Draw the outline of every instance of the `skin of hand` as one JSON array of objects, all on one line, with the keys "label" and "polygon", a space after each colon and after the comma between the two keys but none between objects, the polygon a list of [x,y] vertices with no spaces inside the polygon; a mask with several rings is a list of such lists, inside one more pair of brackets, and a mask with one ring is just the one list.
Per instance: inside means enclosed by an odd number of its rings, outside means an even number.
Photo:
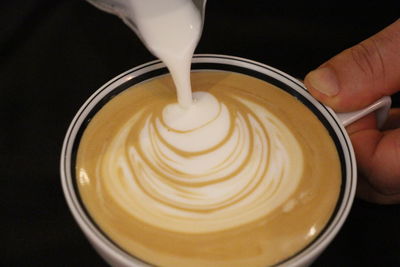
[{"label": "skin of hand", "polygon": [[[331,107],[338,112],[347,112],[360,109],[372,103],[383,96],[390,95],[400,91],[400,19],[399,19],[381,31],[364,41],[340,53],[329,60],[316,69],[307,74],[304,81],[306,86],[313,96],[323,103]],[[375,115],[371,114],[348,126],[347,130],[349,134],[355,151],[359,173],[357,195],[361,198],[371,202],[386,204],[400,203],[400,109],[392,108],[383,129],[377,129]]]}]

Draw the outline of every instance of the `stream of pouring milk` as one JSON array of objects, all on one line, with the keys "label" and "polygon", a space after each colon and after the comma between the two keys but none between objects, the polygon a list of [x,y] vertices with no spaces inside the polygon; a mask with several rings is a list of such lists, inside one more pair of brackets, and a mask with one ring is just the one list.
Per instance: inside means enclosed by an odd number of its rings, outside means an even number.
[{"label": "stream of pouring milk", "polygon": [[127,15],[131,21],[134,21],[137,33],[150,51],[166,64],[173,78],[177,92],[178,103],[181,107],[188,108],[192,103],[192,93],[190,79],[191,60],[201,34],[202,26],[202,20],[200,12],[191,0],[130,0],[127,4]]}]

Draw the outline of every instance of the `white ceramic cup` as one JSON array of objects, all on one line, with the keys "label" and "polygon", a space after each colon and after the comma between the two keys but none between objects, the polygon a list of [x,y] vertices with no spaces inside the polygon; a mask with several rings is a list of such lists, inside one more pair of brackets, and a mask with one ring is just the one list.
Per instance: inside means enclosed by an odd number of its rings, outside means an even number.
[{"label": "white ceramic cup", "polygon": [[[378,111],[378,124],[382,125],[386,117],[391,104],[391,97],[385,97],[362,110],[356,112],[337,114],[313,98],[300,81],[283,72],[269,66],[251,60],[230,56],[206,54],[193,56],[192,70],[223,70],[246,74],[266,81],[275,85],[296,97],[310,109],[320,120],[325,126],[335,143],[341,161],[342,183],[340,197],[333,215],[321,234],[307,247],[291,257],[278,264],[278,266],[306,266],[312,263],[336,236],[347,217],[352,205],[356,189],[357,170],[353,148],[348,135],[344,127],[369,113]],[[153,61],[132,69],[116,77],[97,90],[82,106],[71,123],[64,140],[61,157],[61,177],[64,194],[70,209],[76,221],[88,239],[101,256],[110,264],[114,266],[147,266],[146,263],[122,250],[104,234],[90,217],[81,201],[77,187],[77,181],[75,171],[75,161],[80,139],[89,121],[104,104],[114,96],[133,85],[152,78],[168,73],[164,64],[159,61]]]}]

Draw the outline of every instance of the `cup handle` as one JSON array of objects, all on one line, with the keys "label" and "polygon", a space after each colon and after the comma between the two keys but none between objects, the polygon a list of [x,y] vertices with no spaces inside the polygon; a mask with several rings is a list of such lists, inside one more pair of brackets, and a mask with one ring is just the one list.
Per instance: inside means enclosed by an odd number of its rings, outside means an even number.
[{"label": "cup handle", "polygon": [[352,123],[369,114],[372,112],[376,111],[377,120],[377,124],[378,128],[381,128],[386,120],[392,102],[390,96],[384,96],[372,104],[360,110],[355,111],[351,112],[341,113],[337,113],[338,118],[340,119],[345,127]]}]

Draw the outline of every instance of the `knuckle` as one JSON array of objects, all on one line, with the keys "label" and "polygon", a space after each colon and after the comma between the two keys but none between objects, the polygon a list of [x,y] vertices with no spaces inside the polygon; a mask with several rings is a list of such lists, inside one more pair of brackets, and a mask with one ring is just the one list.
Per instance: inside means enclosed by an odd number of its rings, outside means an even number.
[{"label": "knuckle", "polygon": [[356,65],[363,73],[366,77],[370,77],[372,79],[380,78],[385,75],[385,70],[383,58],[378,45],[376,45],[376,41],[372,39],[365,41],[360,43],[350,49],[350,54],[353,61]]},{"label": "knuckle", "polygon": [[[390,170],[387,170],[383,175],[382,171],[372,171],[374,177],[373,181],[374,181],[373,185],[376,191],[385,196],[391,196],[395,195],[400,194],[400,135],[398,135],[398,138],[394,138],[390,145],[391,149],[391,162],[390,166],[391,166]],[[400,134],[400,129],[398,131]]]},{"label": "knuckle", "polygon": [[395,195],[400,194],[400,189],[393,188],[385,184],[381,184],[381,185],[374,186],[375,190],[380,194],[383,196],[389,197]]},{"label": "knuckle", "polygon": [[393,181],[389,180],[388,177],[377,176],[373,176],[367,175],[370,184],[375,191],[381,195],[387,197],[398,194],[400,193],[400,188],[398,184],[394,184]]},{"label": "knuckle", "polygon": [[[395,195],[400,194],[400,184],[394,180],[392,179],[395,177],[385,177],[379,176],[381,177],[374,176],[376,177],[369,177],[373,179],[372,182],[370,179],[370,183],[374,190],[383,196],[387,196],[386,197]],[[398,180],[400,177],[398,176],[397,177]]]}]

